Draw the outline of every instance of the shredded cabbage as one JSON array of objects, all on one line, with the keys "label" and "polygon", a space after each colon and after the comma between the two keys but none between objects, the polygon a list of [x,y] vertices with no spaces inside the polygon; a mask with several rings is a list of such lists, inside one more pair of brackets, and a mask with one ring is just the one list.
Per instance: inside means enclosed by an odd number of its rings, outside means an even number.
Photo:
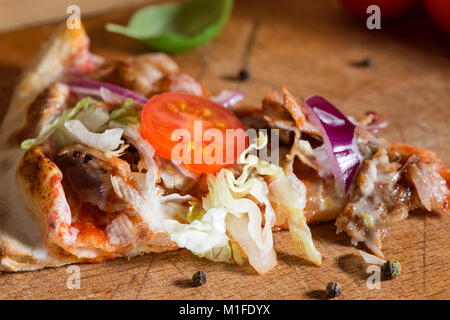
[{"label": "shredded cabbage", "polygon": [[201,221],[201,220],[206,212],[200,203],[195,201],[190,203],[191,205],[190,207],[187,215],[186,218],[189,223],[191,223],[195,220],[197,220]]},{"label": "shredded cabbage", "polygon": [[[252,238],[260,249],[265,251],[270,250],[273,246],[272,233],[271,229],[274,225],[276,220],[274,212],[267,196],[268,192],[268,187],[264,180],[258,177],[252,178],[246,181],[243,180],[239,181],[235,180],[231,171],[224,169],[219,172],[218,177],[208,176],[208,185],[210,192],[205,199],[203,204],[205,208],[224,208],[230,213],[239,218],[247,212],[249,219],[248,230]],[[260,209],[258,203],[265,204],[265,225],[263,230],[261,230],[262,220],[262,214]],[[255,203],[254,201],[243,197],[248,195],[252,196],[259,202]]]},{"label": "shredded cabbage", "polygon": [[85,145],[102,151],[106,153],[110,153],[116,150],[123,153],[124,147],[123,147],[118,150],[119,146],[125,142],[121,138],[123,133],[123,129],[119,128],[107,129],[102,133],[98,133],[90,132],[84,125],[81,121],[77,120],[69,120],[64,123],[64,126],[74,140]]},{"label": "shredded cabbage", "polygon": [[303,210],[306,203],[306,190],[304,184],[292,173],[288,176],[280,176],[270,183],[269,187],[270,191],[269,195],[271,201],[280,213],[281,214],[285,214],[288,218],[289,230],[292,238],[297,245],[297,250],[305,255],[307,259],[317,265],[321,265],[322,259],[320,252],[315,247],[310,230],[306,223],[306,220],[303,214]]},{"label": "shredded cabbage", "polygon": [[193,252],[192,253],[197,256],[201,258],[205,258],[212,261],[217,262],[233,263],[235,262],[233,258],[232,249],[232,247],[227,243],[224,247],[214,248],[211,249],[203,253]]},{"label": "shredded cabbage", "polygon": [[197,257],[204,258],[215,262],[234,263],[241,265],[245,262],[246,257],[235,240],[231,238],[229,242],[226,246],[219,248],[214,248],[203,253],[202,254],[193,252]]},{"label": "shredded cabbage", "polygon": [[81,111],[89,108],[99,103],[92,98],[86,97],[81,100],[76,104],[74,108],[66,111],[52,122],[44,127],[36,138],[28,139],[21,143],[21,148],[24,150],[28,150],[43,143],[59,128],[67,121],[73,118]]},{"label": "shredded cabbage", "polygon": [[[209,194],[203,199],[202,206],[198,203],[192,203],[187,215],[188,225],[175,220],[164,221],[164,225],[171,238],[178,246],[187,248],[197,255],[214,261],[233,262],[242,262],[245,254],[258,272],[265,273],[276,265],[276,258],[273,248],[272,228],[276,221],[275,208],[278,214],[285,214],[288,218],[290,232],[300,251],[305,254],[308,259],[317,265],[321,265],[321,256],[315,247],[310,232],[302,212],[306,202],[306,191],[304,186],[293,174],[286,176],[281,168],[275,165],[259,159],[256,155],[250,154],[253,150],[261,150],[267,143],[267,136],[261,134],[255,143],[250,145],[239,158],[239,163],[243,164],[242,172],[237,178],[231,169],[222,169],[217,175],[208,175],[207,179]],[[227,214],[233,215],[234,225],[233,229],[238,232],[244,231],[249,235],[243,235],[237,238],[247,243],[241,243],[244,253],[239,250],[234,255],[232,243],[234,239],[227,236]],[[239,220],[245,221],[244,230],[235,227],[242,224]],[[260,228],[264,219],[264,227]],[[248,241],[252,241],[252,245],[248,245]],[[264,207],[263,213],[260,207]]]},{"label": "shredded cabbage", "polygon": [[207,211],[204,215],[201,220],[195,220],[189,224],[183,224],[175,220],[170,220],[164,221],[164,227],[169,234],[172,241],[176,242],[179,246],[200,254],[204,253],[214,248],[221,248],[228,245],[229,238],[226,234],[225,219],[227,212],[224,208],[214,208]]},{"label": "shredded cabbage", "polygon": [[165,222],[166,231],[171,235],[171,240],[175,242],[181,247],[185,247],[198,257],[207,259],[215,262],[236,263],[240,265],[245,262],[245,255],[234,240],[229,238],[226,234],[226,229],[225,217],[227,213],[225,209],[211,209],[206,212],[200,203],[195,201],[190,201],[191,206],[186,217],[189,224],[183,224],[175,220],[169,220]]},{"label": "shredded cabbage", "polygon": [[251,236],[248,230],[249,219],[247,215],[245,215],[241,218],[237,218],[233,215],[229,214],[226,220],[227,230],[231,236],[239,245],[242,250],[248,258],[249,264],[260,274],[265,274],[274,268],[277,264],[276,251],[272,248],[265,250],[261,250]]},{"label": "shredded cabbage", "polygon": [[[94,106],[81,110],[74,118],[74,120],[78,120],[82,122],[85,127],[90,131],[98,133],[104,131],[106,125],[109,120],[109,113],[102,108],[98,106]],[[79,143],[80,141],[73,137],[73,135],[66,129],[65,124],[56,129],[53,134],[53,140],[57,151],[67,146],[75,143]]]},{"label": "shredded cabbage", "polygon": [[100,132],[104,130],[108,121],[110,116],[107,111],[100,107],[93,107],[81,111],[74,119],[81,121],[88,130],[92,132]]},{"label": "shredded cabbage", "polygon": [[[252,150],[262,148],[267,142],[267,136],[262,136],[247,149],[241,157],[240,161],[245,164],[241,175],[236,179],[231,170],[223,169],[215,176],[210,174],[207,179],[209,191],[208,195],[204,198],[202,204],[192,202],[187,215],[188,224],[173,219],[164,221],[164,226],[172,241],[176,242],[178,246],[187,248],[195,254],[216,261],[243,263],[244,255],[238,247],[227,234],[225,218],[227,214],[232,214],[239,218],[245,213],[249,217],[248,230],[258,249],[266,252],[273,250],[272,228],[276,220],[274,212],[268,198],[268,186],[259,174],[272,174],[276,176],[283,173],[280,167],[260,161],[255,155],[248,155]],[[265,204],[265,227],[261,231],[262,219],[262,214],[258,204]],[[245,197],[252,196],[254,200]]]},{"label": "shredded cabbage", "polygon": [[[217,176],[208,175],[208,185],[209,193],[203,202],[204,209],[221,207],[226,208],[228,212],[234,215],[238,218],[241,218],[243,214],[247,213],[249,218],[248,230],[252,238],[260,249],[265,251],[270,250],[273,246],[272,232],[271,229],[274,225],[276,221],[275,214],[268,198],[268,187],[261,175],[277,177],[283,173],[282,168],[264,161],[260,161],[258,157],[249,153],[254,149],[261,150],[267,143],[267,136],[261,134],[255,143],[250,145],[241,155],[239,159],[239,163],[244,164],[241,175],[236,179],[232,171],[226,169],[222,169]],[[265,205],[265,226],[261,232],[262,216],[258,203]],[[253,196],[258,202],[257,203],[245,197],[249,195]]]},{"label": "shredded cabbage", "polygon": [[82,143],[86,145],[106,152],[108,156],[120,156],[127,147],[120,138],[123,131],[114,129],[100,133],[107,127],[109,122],[113,122],[126,125],[139,123],[139,113],[133,108],[134,100],[130,98],[125,100],[120,107],[116,109],[110,114],[102,108],[96,106],[99,102],[89,97],[86,97],[79,101],[75,107],[65,112],[50,124],[44,127],[36,138],[23,141],[21,145],[22,149],[27,150],[41,144],[53,134],[58,148],[64,147],[72,143],[77,142]]},{"label": "shredded cabbage", "polygon": [[139,113],[135,110],[133,106],[134,104],[134,100],[130,98],[128,98],[123,102],[121,106],[113,111],[110,115],[110,120],[112,121],[116,121],[124,125],[133,124],[139,123],[140,119],[140,117]]}]

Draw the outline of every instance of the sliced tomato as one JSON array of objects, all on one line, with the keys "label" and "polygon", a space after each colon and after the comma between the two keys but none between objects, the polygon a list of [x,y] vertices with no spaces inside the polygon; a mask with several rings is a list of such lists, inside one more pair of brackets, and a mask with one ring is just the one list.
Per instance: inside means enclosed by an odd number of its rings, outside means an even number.
[{"label": "sliced tomato", "polygon": [[231,166],[245,149],[248,142],[244,126],[236,116],[229,110],[220,105],[202,97],[180,93],[164,93],[153,97],[146,103],[141,115],[141,134],[154,148],[156,153],[164,158],[181,161],[188,169],[198,172],[207,173],[213,173],[218,171],[222,168]]}]

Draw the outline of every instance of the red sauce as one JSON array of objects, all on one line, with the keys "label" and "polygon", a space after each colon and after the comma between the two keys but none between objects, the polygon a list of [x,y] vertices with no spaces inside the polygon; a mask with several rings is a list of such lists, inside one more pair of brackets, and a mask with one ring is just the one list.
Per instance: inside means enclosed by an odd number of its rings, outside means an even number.
[{"label": "red sauce", "polygon": [[78,229],[77,241],[96,247],[103,250],[107,250],[108,240],[105,230],[110,221],[115,218],[116,214],[105,213],[97,207],[88,203],[82,203],[80,208],[77,212],[76,216],[72,222],[72,226]]},{"label": "red sauce", "polygon": [[107,248],[108,239],[104,231],[100,229],[94,225],[90,222],[75,222],[71,225],[79,230],[77,237],[77,241],[79,241],[83,243],[88,244],[101,249],[106,250]]}]

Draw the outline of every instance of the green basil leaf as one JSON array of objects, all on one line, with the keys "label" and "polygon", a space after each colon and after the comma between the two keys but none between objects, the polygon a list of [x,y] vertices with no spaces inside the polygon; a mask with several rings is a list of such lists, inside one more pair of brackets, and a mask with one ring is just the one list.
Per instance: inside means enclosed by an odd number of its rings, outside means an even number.
[{"label": "green basil leaf", "polygon": [[204,44],[210,41],[217,36],[224,26],[230,14],[234,0],[190,0],[179,3],[172,3],[148,6],[137,11],[133,16],[126,27],[119,25],[110,23],[106,25],[106,29],[111,32],[122,34],[142,41],[154,49],[170,53],[175,53],[189,50]]}]

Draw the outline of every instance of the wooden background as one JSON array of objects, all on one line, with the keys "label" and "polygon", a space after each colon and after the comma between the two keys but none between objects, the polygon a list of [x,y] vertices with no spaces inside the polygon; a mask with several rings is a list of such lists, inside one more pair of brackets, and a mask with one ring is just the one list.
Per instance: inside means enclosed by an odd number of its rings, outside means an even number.
[{"label": "wooden background", "polygon": [[58,21],[69,15],[65,12],[70,5],[76,5],[80,7],[82,19],[87,17],[104,13],[113,10],[118,10],[127,7],[147,4],[153,2],[161,2],[161,0],[94,0],[29,0],[0,0],[0,32],[3,32],[50,22]]},{"label": "wooden background", "polygon": [[[266,92],[284,85],[300,98],[315,94],[323,95],[347,114],[361,115],[368,110],[374,110],[384,119],[389,119],[391,125],[380,134],[390,141],[400,140],[436,151],[446,166],[450,166],[450,61],[449,38],[439,32],[419,9],[396,21],[382,24],[382,30],[370,31],[365,28],[365,22],[352,18],[333,0],[262,1],[238,0],[226,29],[215,41],[197,50],[175,56],[183,71],[201,80],[211,92],[225,88],[242,90],[248,103],[258,105]],[[0,274],[0,298],[55,299],[324,299],[323,289],[329,281],[339,281],[344,289],[341,299],[450,299],[450,217],[418,212],[411,215],[409,219],[395,226],[384,241],[384,251],[387,257],[401,261],[403,272],[398,279],[382,282],[380,291],[366,288],[366,266],[346,235],[335,235],[335,228],[331,222],[311,227],[316,244],[325,258],[323,266],[319,268],[294,255],[294,248],[287,232],[279,232],[274,236],[279,265],[267,275],[259,276],[248,267],[212,263],[195,257],[185,250],[161,254],[151,254],[127,260],[123,259],[97,264],[81,265],[81,290],[66,288],[67,267],[15,274]],[[0,34],[0,118],[4,113],[15,82],[21,70],[55,27],[51,24]],[[109,57],[141,53],[149,50],[138,42],[106,32],[103,25],[107,22],[125,23],[136,7],[86,19],[85,23],[92,40],[92,48],[95,53]],[[189,287],[189,279],[196,270],[204,270],[208,276],[207,285],[197,288]],[[232,80],[244,64],[251,71],[251,79],[245,83]],[[358,68],[350,63],[368,57],[374,60],[371,68]]]}]

